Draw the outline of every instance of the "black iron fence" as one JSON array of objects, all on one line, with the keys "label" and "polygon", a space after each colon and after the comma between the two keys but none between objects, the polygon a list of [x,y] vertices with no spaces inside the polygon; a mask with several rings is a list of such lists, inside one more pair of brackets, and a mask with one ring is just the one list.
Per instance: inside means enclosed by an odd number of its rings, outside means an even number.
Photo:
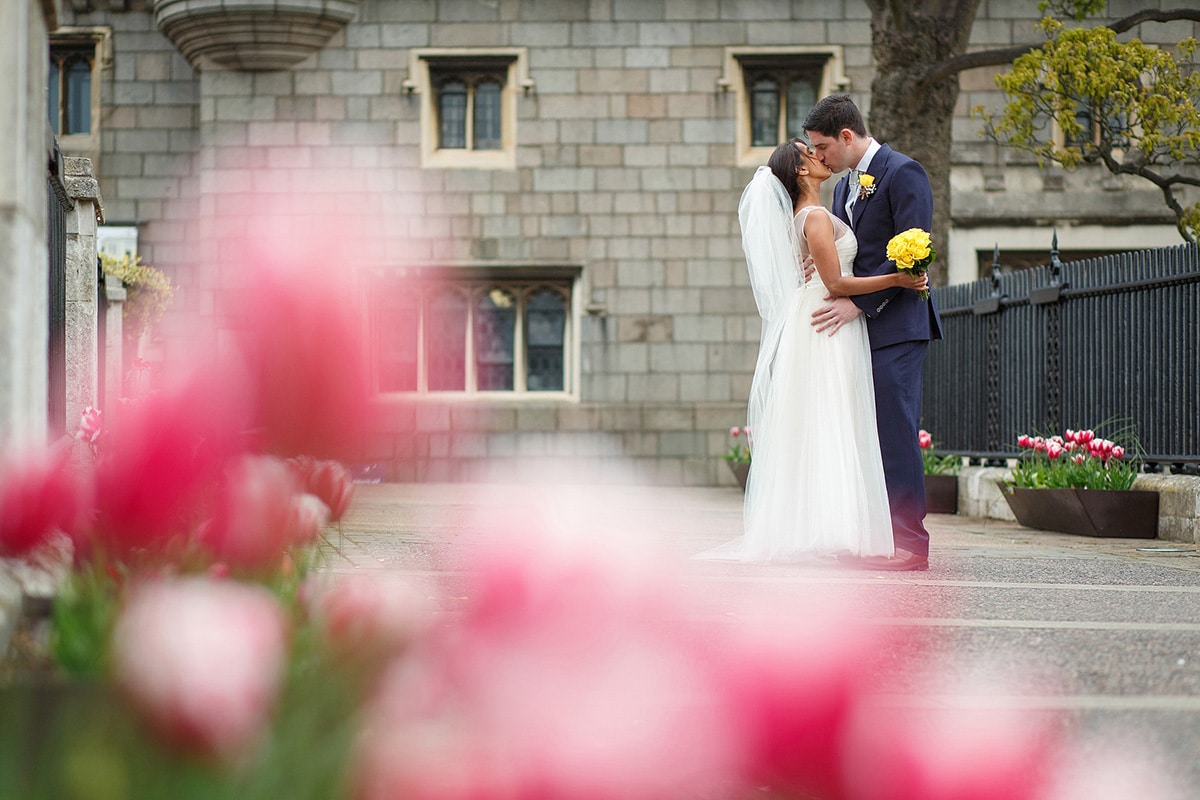
[{"label": "black iron fence", "polygon": [[56,141],[51,141],[47,156],[47,212],[48,286],[48,431],[52,438],[65,432],[66,420],[66,278],[66,227],[67,213],[74,206],[67,193],[63,178],[63,157]]},{"label": "black iron fence", "polygon": [[1049,265],[933,290],[945,330],[945,340],[931,344],[925,369],[922,426],[933,434],[939,449],[987,462],[1016,455],[1016,436],[1096,426],[1107,420],[1135,430],[1148,464],[1192,471],[1200,462],[1200,250],[1193,244],[1060,264],[1055,246]]}]

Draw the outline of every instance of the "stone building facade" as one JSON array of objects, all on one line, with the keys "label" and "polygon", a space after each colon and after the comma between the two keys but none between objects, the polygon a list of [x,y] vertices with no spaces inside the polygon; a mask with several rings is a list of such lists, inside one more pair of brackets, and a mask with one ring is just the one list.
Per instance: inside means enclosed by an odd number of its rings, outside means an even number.
[{"label": "stone building facade", "polygon": [[[362,456],[393,480],[454,480],[536,457],[565,460],[622,455],[640,467],[640,479],[679,484],[732,483],[722,459],[731,425],[741,425],[760,329],[745,274],[735,214],[741,188],[808,102],[834,90],[848,91],[866,110],[873,70],[868,9],[856,0],[297,0],[284,11],[237,0],[70,0],[50,38],[52,102],[64,151],[93,158],[109,225],[135,229],[142,259],[171,273],[179,288],[179,310],[204,317],[221,293],[238,291],[237,277],[221,271],[220,227],[252,207],[304,203],[364,219],[368,280],[361,293],[383,423]],[[1112,180],[1095,171],[1047,172],[981,140],[969,108],[999,103],[988,68],[964,73],[955,133],[949,275],[952,282],[972,280],[994,250],[1047,249],[1056,225],[1061,249],[1114,250],[1175,244],[1178,237],[1153,187]],[[1039,40],[1035,0],[982,2],[972,36],[973,49]],[[1173,42],[1196,32],[1191,24],[1138,29],[1147,41]],[[763,128],[763,103],[773,104],[783,122]],[[87,87],[70,83],[82,62],[90,67]],[[1146,4],[1112,0],[1114,17]],[[418,300],[395,288],[423,286]],[[227,321],[209,319],[212,336]]]}]

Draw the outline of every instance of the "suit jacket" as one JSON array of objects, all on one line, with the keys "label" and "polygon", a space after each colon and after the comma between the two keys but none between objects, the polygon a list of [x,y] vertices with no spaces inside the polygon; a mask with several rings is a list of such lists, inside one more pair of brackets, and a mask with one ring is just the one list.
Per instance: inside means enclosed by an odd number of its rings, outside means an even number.
[{"label": "suit jacket", "polygon": [[[895,272],[895,266],[886,256],[887,243],[896,234],[915,227],[932,232],[932,193],[926,173],[921,164],[884,144],[873,157],[867,174],[873,175],[875,191],[869,197],[859,197],[853,208],[853,220],[847,218],[845,209],[849,179],[849,172],[835,185],[833,207],[834,214],[851,225],[858,240],[858,250],[853,269],[854,275],[867,276]],[[924,341],[943,338],[940,319],[933,302],[921,300],[915,291],[895,287],[850,299],[866,313],[869,338],[872,350],[906,341]]]}]

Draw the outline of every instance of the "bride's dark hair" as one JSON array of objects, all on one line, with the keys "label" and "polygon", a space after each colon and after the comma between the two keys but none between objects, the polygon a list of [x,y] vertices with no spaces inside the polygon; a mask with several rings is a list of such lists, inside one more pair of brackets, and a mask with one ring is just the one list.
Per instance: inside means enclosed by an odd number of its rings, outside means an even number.
[{"label": "bride's dark hair", "polygon": [[768,165],[776,177],[780,180],[791,199],[793,208],[798,201],[800,193],[796,172],[803,163],[802,156],[797,144],[803,141],[798,138],[793,138],[776,148],[768,160]]}]

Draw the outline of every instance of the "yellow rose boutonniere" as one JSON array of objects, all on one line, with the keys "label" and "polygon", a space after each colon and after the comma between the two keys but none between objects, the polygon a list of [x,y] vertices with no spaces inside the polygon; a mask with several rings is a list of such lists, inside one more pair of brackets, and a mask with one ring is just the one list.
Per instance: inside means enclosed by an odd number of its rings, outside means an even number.
[{"label": "yellow rose boutonniere", "polygon": [[859,189],[858,200],[864,200],[872,195],[876,189],[873,176],[865,173],[859,173]]},{"label": "yellow rose boutonniere", "polygon": [[[897,270],[919,276],[926,273],[929,265],[936,257],[929,233],[919,228],[912,228],[895,235],[888,243],[886,249],[887,258],[896,264]],[[917,293],[922,300],[929,300],[929,290],[922,290]]]}]

